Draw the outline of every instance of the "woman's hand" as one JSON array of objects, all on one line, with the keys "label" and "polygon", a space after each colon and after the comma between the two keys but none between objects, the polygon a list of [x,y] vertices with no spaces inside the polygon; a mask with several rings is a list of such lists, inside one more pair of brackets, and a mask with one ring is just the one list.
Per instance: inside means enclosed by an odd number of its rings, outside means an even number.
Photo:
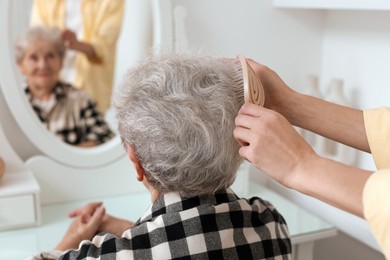
[{"label": "woman's hand", "polygon": [[98,57],[92,44],[88,43],[89,42],[80,41],[77,39],[77,35],[72,31],[68,29],[64,29],[66,30],[63,30],[61,36],[63,41],[66,48],[85,54],[86,56],[91,62],[96,63],[101,63],[102,61],[100,57]]},{"label": "woman's hand", "polygon": [[280,113],[284,116],[290,121],[289,117],[289,113],[291,108],[291,104],[299,93],[298,93],[293,90],[280,78],[278,74],[266,66],[256,62],[250,59],[247,59],[248,63],[255,72],[261,81],[264,88],[265,94],[265,107],[276,111]]},{"label": "woman's hand", "polygon": [[75,219],[69,227],[62,240],[55,249],[56,250],[64,251],[70,249],[77,249],[77,248],[81,241],[86,240],[92,240],[92,239],[98,231],[98,229],[102,222],[105,215],[105,210],[102,204],[93,211],[91,215],[83,214],[87,212],[84,210],[89,210],[92,208],[90,207],[80,210],[81,214],[77,215]]},{"label": "woman's hand", "polygon": [[241,145],[239,152],[242,157],[248,160],[261,170],[284,186],[291,188],[361,217],[363,216],[362,195],[365,184],[371,172],[354,167],[348,166],[338,162],[318,156],[314,151],[283,116],[276,112],[253,104],[245,104],[241,109],[236,119],[236,128],[233,133],[235,137]]},{"label": "woman's hand", "polygon": [[89,203],[86,205],[76,209],[67,214],[70,219],[71,218],[79,217],[81,216],[86,220],[88,221],[96,210],[104,204],[101,202],[92,202],[94,203]]},{"label": "woman's hand", "polygon": [[75,49],[78,43],[78,40],[76,34],[72,31],[68,29],[62,30],[61,37],[64,43],[66,48],[73,49]]},{"label": "woman's hand", "polygon": [[[124,231],[129,228],[135,224],[132,222],[127,220],[114,217],[108,214],[105,214],[96,232],[107,232],[113,234],[117,236],[121,236]],[[84,219],[89,220],[93,215],[96,210],[104,204],[101,202],[93,202],[74,210],[68,214],[68,217],[75,218],[73,217],[78,217],[82,216]]]},{"label": "woman's hand", "polygon": [[308,145],[291,125],[283,116],[276,112],[253,104],[245,104],[240,110],[236,120],[236,128],[233,133],[235,137],[241,145],[239,152],[241,156],[249,161],[259,169],[263,171],[282,184],[290,187],[292,183],[300,173],[302,168],[307,160],[313,159],[316,155],[313,149]]},{"label": "woman's hand", "polygon": [[101,232],[107,232],[115,235],[119,237],[123,234],[124,231],[134,226],[134,223],[130,221],[123,219],[117,218],[110,215],[106,214],[99,228],[100,233]]}]

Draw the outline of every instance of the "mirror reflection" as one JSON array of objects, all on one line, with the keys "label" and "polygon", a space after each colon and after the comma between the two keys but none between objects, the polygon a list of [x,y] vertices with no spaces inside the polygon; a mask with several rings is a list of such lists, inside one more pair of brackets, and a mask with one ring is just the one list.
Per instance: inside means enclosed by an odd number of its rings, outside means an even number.
[{"label": "mirror reflection", "polygon": [[[51,125],[52,117],[57,117],[63,118],[70,111],[62,111],[57,107],[58,113],[50,113],[51,117],[48,119],[48,111],[53,105],[43,104],[32,99],[32,94],[28,87],[26,74],[21,71],[21,67],[17,64],[21,75],[25,77],[24,89],[28,89],[26,93],[34,111],[49,130],[65,142],[74,145],[88,147],[100,144],[112,139],[116,134],[116,121],[110,108],[112,88],[120,79],[123,71],[128,68],[132,61],[131,56],[126,49],[129,45],[129,41],[134,37],[129,37],[129,29],[123,20],[126,9],[126,0],[98,0],[94,1],[82,0],[33,0],[26,2],[13,2],[15,10],[24,9],[26,15],[20,19],[15,15],[13,21],[15,30],[14,39],[30,27],[42,26],[58,28],[65,50],[58,78],[59,81],[86,92],[90,98],[90,102],[95,103],[95,108],[90,112],[72,118],[74,122],[70,124],[70,120],[63,120],[62,124]],[[90,119],[88,126],[85,122],[80,125],[82,116],[90,118],[90,114],[95,115],[94,120]],[[95,127],[98,133],[91,134],[91,124]],[[91,144],[88,140],[94,140]],[[90,138],[85,139],[89,134]]]},{"label": "mirror reflection", "polygon": [[62,66],[65,53],[65,46],[60,29],[52,27],[35,26],[29,28],[18,37],[15,43],[15,59],[20,72],[25,76],[25,92],[32,107],[42,123],[44,123],[48,130],[59,138],[67,143],[83,147],[91,147],[105,142],[111,139],[114,135],[102,116],[97,109],[96,103],[84,90],[76,88],[60,78],[60,73]]},{"label": "mirror reflection", "polygon": [[113,82],[116,51],[116,44],[121,30],[124,11],[124,0],[97,0],[93,1],[85,0],[33,0],[32,7],[30,25],[38,25],[43,26],[56,27],[61,30],[61,36],[67,50],[64,60],[64,64],[61,74],[62,79],[76,87],[84,90],[97,102],[97,106],[100,112],[104,112],[109,108]]}]

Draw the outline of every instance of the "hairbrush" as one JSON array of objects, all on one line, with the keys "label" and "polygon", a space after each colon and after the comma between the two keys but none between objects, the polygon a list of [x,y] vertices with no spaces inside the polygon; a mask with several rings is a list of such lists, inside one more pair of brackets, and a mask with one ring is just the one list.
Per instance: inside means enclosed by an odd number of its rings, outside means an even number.
[{"label": "hairbrush", "polygon": [[[248,63],[245,57],[239,54],[236,59],[233,60],[236,75],[234,76],[234,80],[238,82],[238,85],[244,86],[238,91],[243,91],[244,103],[252,103],[260,106],[264,106],[265,96],[264,89],[260,79]],[[240,94],[242,93],[237,93]]]}]

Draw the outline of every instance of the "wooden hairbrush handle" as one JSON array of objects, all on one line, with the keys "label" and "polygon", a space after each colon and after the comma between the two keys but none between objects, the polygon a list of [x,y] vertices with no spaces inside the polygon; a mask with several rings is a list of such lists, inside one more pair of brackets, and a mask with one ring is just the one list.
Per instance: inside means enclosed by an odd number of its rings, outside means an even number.
[{"label": "wooden hairbrush handle", "polygon": [[238,57],[240,61],[242,69],[243,76],[244,92],[244,101],[247,103],[252,103],[261,106],[263,106],[265,101],[265,95],[263,86],[260,79],[250,66],[246,60],[243,56],[239,55]]}]

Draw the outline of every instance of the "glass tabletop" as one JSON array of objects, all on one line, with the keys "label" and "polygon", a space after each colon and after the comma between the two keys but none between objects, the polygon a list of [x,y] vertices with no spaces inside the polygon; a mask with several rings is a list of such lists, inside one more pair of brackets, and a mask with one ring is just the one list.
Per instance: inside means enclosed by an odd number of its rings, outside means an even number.
[{"label": "glass tabletop", "polygon": [[[58,204],[48,205],[42,207],[42,222],[40,226],[31,228],[0,232],[0,259],[17,260],[23,259],[40,251],[49,250],[55,247],[67,229],[72,220],[67,217],[67,214],[74,209],[82,206],[89,202],[96,201],[103,201],[107,212],[112,215],[135,221],[140,217],[151,203],[149,194],[147,191],[120,196],[111,197]],[[337,231],[334,227],[315,216],[266,187],[255,183],[250,183],[247,197],[257,196],[272,203],[276,208],[284,217],[288,225],[293,244],[302,243],[335,235]]]}]

